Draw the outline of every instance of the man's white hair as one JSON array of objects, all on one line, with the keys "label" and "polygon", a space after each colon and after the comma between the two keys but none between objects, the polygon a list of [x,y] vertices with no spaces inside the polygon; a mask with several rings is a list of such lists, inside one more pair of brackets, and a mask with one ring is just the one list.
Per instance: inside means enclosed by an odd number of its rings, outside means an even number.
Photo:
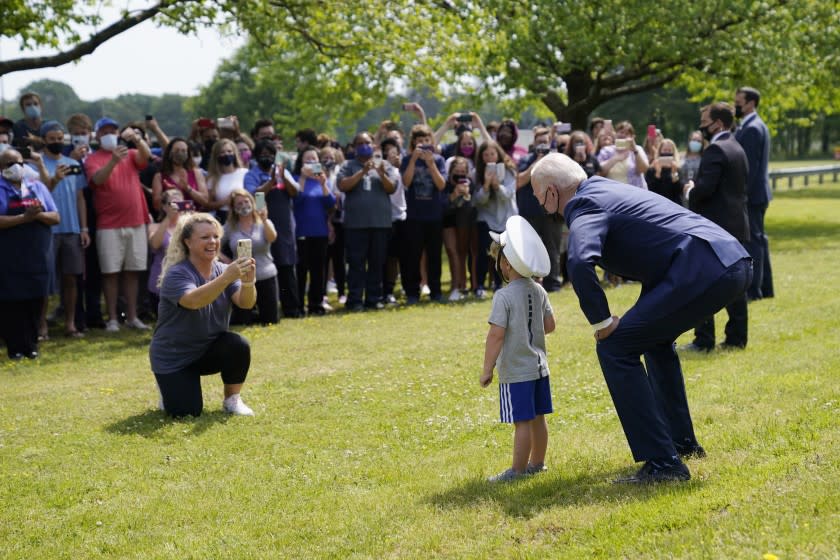
[{"label": "man's white hair", "polygon": [[543,192],[548,185],[553,185],[563,194],[567,191],[574,191],[587,177],[586,173],[579,164],[564,154],[556,153],[550,153],[539,160],[531,170],[531,182],[535,192]]}]

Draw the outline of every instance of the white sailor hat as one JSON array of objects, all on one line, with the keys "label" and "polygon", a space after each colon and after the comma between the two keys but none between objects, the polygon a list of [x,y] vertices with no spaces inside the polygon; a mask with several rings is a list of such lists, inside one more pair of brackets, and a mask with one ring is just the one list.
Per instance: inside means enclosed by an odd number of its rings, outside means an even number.
[{"label": "white sailor hat", "polygon": [[490,232],[491,238],[501,245],[503,253],[513,268],[524,277],[546,277],[550,271],[550,261],[547,249],[537,233],[529,223],[522,217],[517,214],[507,219],[505,231],[500,234]]}]

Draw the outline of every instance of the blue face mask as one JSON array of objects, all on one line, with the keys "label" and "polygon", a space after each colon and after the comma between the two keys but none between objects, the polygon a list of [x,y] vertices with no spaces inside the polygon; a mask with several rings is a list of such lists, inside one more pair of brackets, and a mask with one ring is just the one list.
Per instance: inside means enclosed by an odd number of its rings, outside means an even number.
[{"label": "blue face mask", "polygon": [[373,154],[373,149],[372,145],[368,144],[360,144],[355,147],[355,157],[358,158],[371,157]]},{"label": "blue face mask", "polygon": [[27,117],[31,119],[38,119],[41,115],[41,110],[40,106],[36,105],[27,105],[24,111]]},{"label": "blue face mask", "polygon": [[702,148],[702,144],[701,142],[696,140],[692,140],[691,142],[690,140],[688,147],[689,147],[689,151],[693,153],[698,153],[700,152]]}]

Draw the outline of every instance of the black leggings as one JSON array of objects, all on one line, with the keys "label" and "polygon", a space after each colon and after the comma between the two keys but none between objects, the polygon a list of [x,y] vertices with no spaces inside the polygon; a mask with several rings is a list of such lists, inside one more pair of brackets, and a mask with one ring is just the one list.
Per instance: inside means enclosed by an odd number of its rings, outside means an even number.
[{"label": "black leggings", "polygon": [[237,333],[224,331],[213,343],[202,357],[177,373],[169,374],[154,374],[161,392],[165,411],[175,417],[190,415],[200,416],[203,406],[203,402],[200,377],[220,372],[223,384],[242,384],[246,379],[250,364],[250,346],[246,339]]},{"label": "black leggings", "polygon": [[[264,325],[277,323],[279,320],[279,301],[277,276],[273,276],[267,279],[256,281],[255,286],[257,294],[256,308],[258,312],[257,317],[258,322]],[[242,309],[233,305],[231,320],[231,324],[250,325],[253,321],[254,315],[252,309]]]}]

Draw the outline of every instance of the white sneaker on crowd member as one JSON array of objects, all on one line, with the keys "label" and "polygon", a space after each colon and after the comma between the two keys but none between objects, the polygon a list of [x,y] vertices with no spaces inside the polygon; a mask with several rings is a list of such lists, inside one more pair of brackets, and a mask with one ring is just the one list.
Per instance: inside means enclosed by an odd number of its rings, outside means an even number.
[{"label": "white sneaker on crowd member", "polygon": [[321,306],[323,310],[327,312],[331,312],[335,309],[329,304],[327,296],[323,296],[325,297],[322,300],[322,304]]},{"label": "white sneaker on crowd member", "polygon": [[135,318],[129,321],[127,320],[125,324],[127,327],[139,330],[150,330],[150,327],[141,321],[139,318],[135,317]]},{"label": "white sneaker on crowd member", "polygon": [[339,303],[342,305],[346,304],[347,298],[347,296],[345,295],[341,295],[338,299]]},{"label": "white sneaker on crowd member", "polygon": [[486,293],[484,289],[482,288],[478,288],[475,292],[475,294],[476,298],[480,299],[484,299],[486,297]]},{"label": "white sneaker on crowd member", "polygon": [[328,280],[326,286],[326,293],[329,294],[336,294],[338,293],[337,286],[334,280]]},{"label": "white sneaker on crowd member", "polygon": [[464,297],[462,293],[457,289],[453,289],[450,293],[449,298],[448,298],[450,302],[456,302],[462,300]]},{"label": "white sneaker on crowd member", "polygon": [[243,402],[239,394],[233,394],[223,400],[223,410],[234,415],[254,416],[254,411]]},{"label": "white sneaker on crowd member", "polygon": [[112,319],[108,321],[107,321],[105,329],[106,332],[119,332],[120,330],[119,324],[117,320],[116,319]]},{"label": "white sneaker on crowd member", "polygon": [[423,284],[421,287],[420,292],[421,296],[426,296],[430,295],[430,290],[428,286],[429,285]]}]

